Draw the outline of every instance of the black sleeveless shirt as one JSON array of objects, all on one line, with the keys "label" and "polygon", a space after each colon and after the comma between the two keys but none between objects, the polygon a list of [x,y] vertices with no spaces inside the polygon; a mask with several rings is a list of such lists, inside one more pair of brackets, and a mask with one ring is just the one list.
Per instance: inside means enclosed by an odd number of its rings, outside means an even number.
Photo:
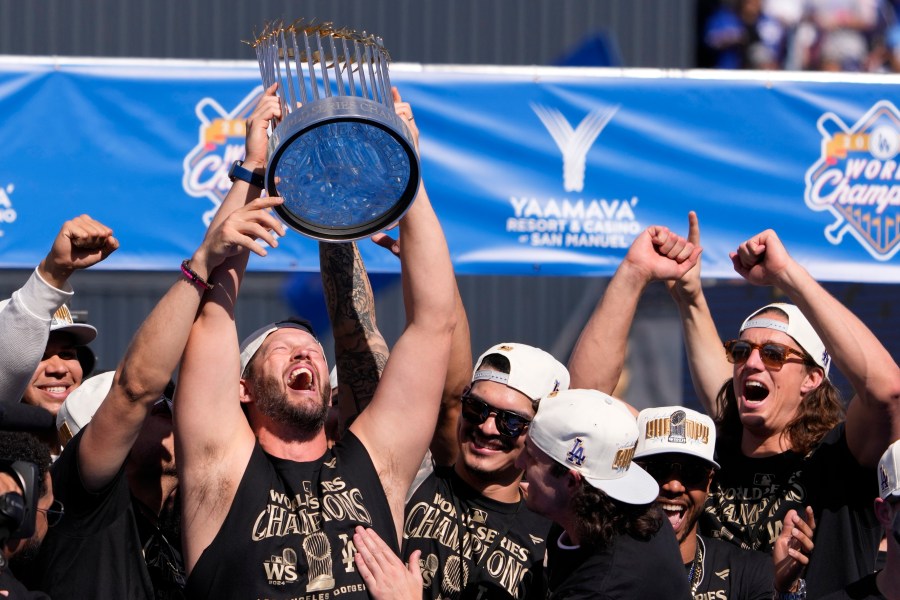
[{"label": "black sleeveless shirt", "polygon": [[205,549],[190,575],[187,584],[187,596],[193,598],[248,598],[326,600],[336,597],[351,599],[369,598],[366,587],[354,563],[355,548],[352,538],[355,526],[371,527],[397,553],[397,536],[386,496],[367,450],[351,432],[347,432],[339,443],[315,461],[301,463],[274,457],[265,453],[257,442],[226,518],[213,542]]}]

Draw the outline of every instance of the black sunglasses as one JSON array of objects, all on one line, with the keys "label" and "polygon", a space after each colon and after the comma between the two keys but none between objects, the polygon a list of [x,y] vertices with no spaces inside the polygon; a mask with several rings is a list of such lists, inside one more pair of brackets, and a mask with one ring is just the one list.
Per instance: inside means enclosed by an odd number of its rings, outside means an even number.
[{"label": "black sunglasses", "polygon": [[497,429],[500,434],[507,437],[515,438],[523,434],[532,420],[514,412],[495,408],[470,395],[463,395],[462,400],[462,409],[461,414],[466,421],[478,425],[484,423],[490,416],[494,416]]},{"label": "black sunglasses", "polygon": [[670,475],[675,474],[673,478],[679,481],[686,486],[705,486],[712,471],[712,467],[698,462],[683,462],[660,460],[635,460],[635,462],[651,475],[657,482],[661,483],[669,479]]},{"label": "black sunglasses", "polygon": [[36,511],[45,513],[47,519],[48,527],[52,527],[59,523],[64,514],[64,507],[62,502],[55,499],[48,508],[37,508]]},{"label": "black sunglasses", "polygon": [[803,352],[782,344],[774,342],[767,342],[763,344],[757,344],[744,340],[730,340],[724,344],[727,360],[733,364],[742,364],[747,361],[754,350],[759,350],[761,361],[769,368],[774,371],[779,371],[792,355],[798,356],[803,363],[812,364],[811,359]]}]

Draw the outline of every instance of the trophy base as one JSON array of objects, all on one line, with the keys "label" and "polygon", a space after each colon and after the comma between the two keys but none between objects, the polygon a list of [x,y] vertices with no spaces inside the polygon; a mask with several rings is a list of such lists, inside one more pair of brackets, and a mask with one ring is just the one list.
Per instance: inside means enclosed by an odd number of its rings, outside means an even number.
[{"label": "trophy base", "polygon": [[376,102],[360,97],[337,96],[317,100],[294,110],[278,125],[269,141],[270,155],[266,176],[268,194],[284,197],[284,203],[275,209],[280,218],[293,229],[312,238],[328,241],[350,241],[369,236],[388,227],[400,219],[414,200],[420,177],[418,160],[408,127],[396,114]]}]

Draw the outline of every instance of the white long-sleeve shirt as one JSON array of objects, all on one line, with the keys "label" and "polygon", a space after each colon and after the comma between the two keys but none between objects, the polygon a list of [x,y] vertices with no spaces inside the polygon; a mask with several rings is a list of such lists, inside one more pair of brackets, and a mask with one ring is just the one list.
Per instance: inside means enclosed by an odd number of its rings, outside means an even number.
[{"label": "white long-sleeve shirt", "polygon": [[0,306],[0,402],[19,402],[24,392],[44,354],[49,337],[50,322],[56,310],[74,295],[71,286],[67,283],[64,290],[60,290],[47,283],[35,269],[28,281]]}]

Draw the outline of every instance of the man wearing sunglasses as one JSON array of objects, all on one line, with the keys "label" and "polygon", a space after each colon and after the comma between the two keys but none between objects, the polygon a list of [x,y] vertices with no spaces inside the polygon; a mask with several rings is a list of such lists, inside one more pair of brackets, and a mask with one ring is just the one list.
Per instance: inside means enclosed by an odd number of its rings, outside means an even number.
[{"label": "man wearing sunglasses", "polygon": [[[793,303],[764,307],[745,320],[736,339],[723,347],[702,291],[699,264],[677,277],[651,276],[655,279],[676,279],[669,286],[682,317],[688,361],[698,398],[719,427],[718,462],[724,467],[715,476],[701,530],[746,548],[769,552],[779,543],[792,545],[788,570],[799,570],[796,544],[788,539],[801,520],[814,527],[816,549],[809,558],[805,580],[784,598],[817,597],[835,590],[873,570],[880,532],[872,510],[872,471],[889,443],[900,435],[900,368],[874,334],[788,254],[775,232],[768,230],[745,241],[731,256],[736,272],[752,284],[778,287]],[[617,326],[593,328],[590,347],[613,349],[598,368],[622,359],[638,293],[610,293],[611,283],[602,303],[619,307]],[[845,413],[838,392],[827,376],[833,359],[856,391]],[[689,244],[699,245],[699,226],[695,213],[690,214]],[[591,356],[576,349],[571,359],[590,368]],[[629,255],[641,249],[633,245]]]},{"label": "man wearing sunglasses", "polygon": [[[773,559],[760,552],[742,549],[718,539],[698,535],[698,521],[703,512],[715,471],[720,467],[714,459],[716,436],[715,425],[710,417],[680,406],[643,409],[638,416],[639,439],[634,460],[656,480],[660,488],[656,504],[665,513],[676,535],[693,598],[727,598],[731,600],[771,600],[774,588],[785,592],[794,585],[794,579],[790,573],[780,569],[778,581],[774,579]],[[799,536],[807,553],[812,547],[812,530],[802,522]]]},{"label": "man wearing sunglasses", "polygon": [[[235,253],[249,249],[264,255],[266,251],[255,241],[258,236],[272,244],[271,229],[284,230],[268,211],[277,201],[268,197],[235,209],[233,201],[209,229],[189,260],[174,266],[173,283],[138,329],[114,373],[88,385],[95,412],[80,413],[74,405],[60,411],[61,439],[73,434],[52,469],[56,492],[66,505],[67,517],[45,541],[38,560],[40,588],[56,599],[140,599],[184,597],[185,572],[179,554],[179,511],[175,500],[181,497],[181,483],[175,470],[176,448],[171,402],[161,399],[182,356],[196,316],[211,288],[206,281],[214,270]],[[224,377],[216,359],[205,365],[214,378]]]},{"label": "man wearing sunglasses", "polygon": [[[415,200],[400,221],[400,257],[407,325],[391,351],[371,401],[330,449],[323,429],[330,403],[329,371],[322,348],[308,326],[298,321],[279,321],[254,332],[239,347],[235,319],[236,303],[249,253],[242,248],[214,271],[201,274],[213,286],[194,321],[179,373],[175,422],[183,512],[185,562],[188,573],[186,594],[193,598],[249,597],[368,598],[366,585],[354,563],[353,533],[359,524],[373,529],[398,553],[406,495],[434,433],[455,324],[455,282],[445,237],[422,185]],[[273,85],[248,121],[247,166],[264,169],[268,123],[282,113]],[[230,208],[234,215],[252,206],[274,206],[280,198],[254,198],[262,191],[254,183],[237,179],[212,224],[213,230]],[[282,236],[284,229],[277,221],[260,225],[259,235],[272,249],[279,244],[270,229]],[[394,90],[395,110],[419,137],[410,108]]]},{"label": "man wearing sunglasses", "polygon": [[[741,325],[738,337],[726,343],[723,351],[699,284],[699,268],[685,277],[673,290],[684,319],[688,356],[697,392],[719,426],[718,458],[723,467],[713,483],[706,514],[701,521],[701,530],[748,548],[772,552],[784,535],[784,521],[815,523],[815,550],[793,597],[821,597],[872,571],[881,534],[873,509],[873,471],[887,446],[900,436],[900,368],[867,326],[817,283],[805,269],[791,257],[774,231],[767,230],[743,242],[731,256],[736,272],[752,284],[774,286],[783,291],[791,303],[773,303],[753,312]],[[838,391],[829,378],[832,359],[848,379],[855,393],[846,409]],[[691,236],[699,237],[695,216]]]},{"label": "man wearing sunglasses", "polygon": [[524,447],[524,439],[541,397],[554,391],[568,389],[569,377],[567,369],[548,352],[524,344],[503,342],[482,353],[476,364],[471,383],[463,392],[457,434],[459,452],[455,465],[437,468],[412,492],[406,508],[403,557],[419,549],[425,598],[508,598],[543,597],[541,569],[550,522],[526,507],[520,486],[523,471],[515,463]]},{"label": "man wearing sunglasses", "polygon": [[[0,595],[16,598],[47,599],[46,595],[39,592],[28,592],[22,580],[33,569],[33,562],[49,529],[58,523],[64,512],[62,504],[54,498],[53,487],[49,471],[51,459],[48,449],[36,437],[24,432],[0,431],[0,459],[9,463],[19,461],[33,464],[35,489],[26,491],[23,487],[33,484],[22,475],[4,470],[0,473],[0,523],[4,532],[13,536],[0,540],[3,544],[0,559]],[[31,514],[27,502],[37,492],[35,512]],[[22,534],[16,536],[16,529]]]}]

